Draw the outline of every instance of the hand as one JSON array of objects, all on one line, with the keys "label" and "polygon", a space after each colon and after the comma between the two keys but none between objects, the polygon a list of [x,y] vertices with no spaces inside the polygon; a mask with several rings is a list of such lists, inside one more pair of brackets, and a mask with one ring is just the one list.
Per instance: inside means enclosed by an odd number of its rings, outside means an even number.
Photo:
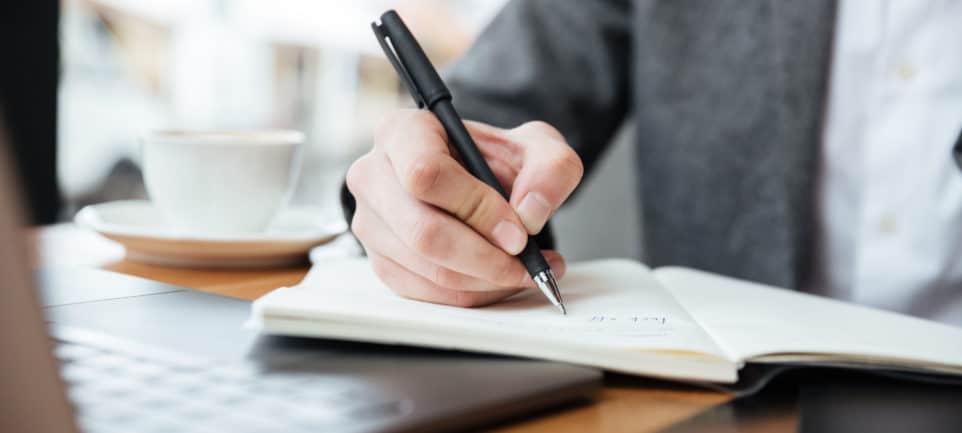
[{"label": "hand", "polygon": [[[392,290],[405,297],[436,303],[473,307],[492,303],[535,285],[519,260],[514,256],[524,248],[528,235],[540,232],[548,219],[580,182],[583,172],[582,162],[557,130],[542,122],[530,122],[509,130],[475,122],[465,122],[468,129],[498,180],[510,195],[510,203],[493,189],[471,175],[451,153],[443,127],[430,112],[418,110],[400,110],[383,121],[376,134],[374,148],[352,165],[347,174],[347,186],[356,198],[357,206],[351,229],[367,251],[375,272]],[[544,250],[544,255],[559,279],[565,272],[565,261],[556,251]]]}]

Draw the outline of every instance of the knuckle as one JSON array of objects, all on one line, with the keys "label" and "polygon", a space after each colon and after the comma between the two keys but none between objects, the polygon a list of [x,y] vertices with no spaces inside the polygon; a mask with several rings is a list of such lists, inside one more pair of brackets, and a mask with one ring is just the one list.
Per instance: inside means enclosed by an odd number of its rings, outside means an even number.
[{"label": "knuckle", "polygon": [[409,232],[410,240],[410,247],[419,253],[429,258],[442,257],[446,254],[445,249],[445,240],[443,234],[443,227],[444,221],[437,218],[429,217],[420,217]]},{"label": "knuckle", "polygon": [[492,219],[496,216],[501,205],[504,200],[492,190],[486,188],[478,187],[474,193],[470,194],[466,198],[454,212],[463,221],[473,227],[479,228],[484,226],[486,222]]},{"label": "knuckle", "polygon": [[429,157],[416,160],[408,169],[403,177],[404,188],[417,197],[423,197],[430,193],[435,187],[441,176],[442,166],[441,162],[438,158]]},{"label": "knuckle", "polygon": [[559,153],[559,155],[551,161],[551,166],[552,170],[558,173],[563,173],[574,178],[579,179],[583,176],[584,168],[582,160],[574,150],[567,146],[565,146],[563,151]]},{"label": "knuckle", "polygon": [[555,155],[549,162],[549,168],[569,176],[575,177],[580,180],[583,175],[584,171],[583,163],[579,155],[567,143],[564,137],[556,128],[545,122],[536,120],[524,123],[516,129],[520,132],[532,136],[546,137],[553,143],[558,150]]}]

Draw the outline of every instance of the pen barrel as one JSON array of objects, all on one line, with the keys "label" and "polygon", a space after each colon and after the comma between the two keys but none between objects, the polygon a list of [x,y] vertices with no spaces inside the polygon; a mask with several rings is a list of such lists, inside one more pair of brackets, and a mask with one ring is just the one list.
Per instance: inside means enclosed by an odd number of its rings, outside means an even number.
[{"label": "pen barrel", "polygon": [[467,170],[477,178],[494,189],[507,200],[509,198],[505,190],[494,175],[454,107],[450,99],[443,99],[428,108],[439,118],[447,134],[449,142],[459,154]]},{"label": "pen barrel", "polygon": [[525,247],[517,256],[522,262],[529,273],[533,277],[540,273],[551,269],[549,265],[541,252],[540,247],[537,243],[534,237],[529,235],[527,243]]},{"label": "pen barrel", "polygon": [[[418,103],[429,107],[439,100],[446,98],[450,101],[451,95],[445,84],[420,45],[398,14],[391,10],[382,14],[380,30],[391,42],[396,52],[405,54],[397,56],[397,62],[404,67],[397,71],[404,79],[405,75],[413,87],[409,89]],[[390,60],[392,55],[385,49]]]},{"label": "pen barrel", "polygon": [[[447,134],[449,142],[459,154],[467,170],[478,179],[493,188],[508,201],[509,197],[504,189],[500,184],[473,140],[449,98],[445,98],[437,101],[428,108],[438,117]],[[534,237],[529,235],[527,244],[518,256],[532,276],[551,268],[544,258]]]}]

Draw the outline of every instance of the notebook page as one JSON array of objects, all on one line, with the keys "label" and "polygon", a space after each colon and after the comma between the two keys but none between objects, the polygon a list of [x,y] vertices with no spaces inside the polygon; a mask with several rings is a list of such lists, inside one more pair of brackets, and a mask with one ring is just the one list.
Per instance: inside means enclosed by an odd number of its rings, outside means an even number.
[{"label": "notebook page", "polygon": [[523,336],[530,340],[559,343],[572,347],[689,352],[725,357],[718,347],[664,288],[654,280],[649,270],[639,263],[626,260],[606,260],[572,265],[560,284],[569,315],[562,315],[536,290],[529,290],[498,304],[484,308],[468,309],[407,300],[395,295],[376,277],[367,261],[362,259],[345,259],[314,266],[302,283],[295,287],[278,289],[255,302],[254,321],[261,319],[264,328],[270,328],[271,319],[314,321],[342,324],[422,330],[419,341],[430,340],[430,333],[457,333],[467,339],[474,335],[500,335],[507,339]]},{"label": "notebook page", "polygon": [[934,322],[785,289],[771,287],[690,269],[669,267],[656,270],[654,275],[705,328],[723,348],[744,360],[769,355],[781,354],[804,359],[806,354],[831,355],[825,358],[869,361],[900,364],[935,365],[962,367],[962,329]]}]

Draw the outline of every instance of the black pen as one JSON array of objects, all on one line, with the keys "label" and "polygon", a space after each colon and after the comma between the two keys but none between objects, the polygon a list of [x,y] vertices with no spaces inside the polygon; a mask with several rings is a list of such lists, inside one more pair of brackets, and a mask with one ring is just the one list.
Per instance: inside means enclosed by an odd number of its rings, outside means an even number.
[{"label": "black pen", "polygon": [[[436,115],[446,131],[448,137],[470,173],[500,193],[505,199],[509,198],[489,167],[464,125],[463,121],[454,108],[451,94],[419,44],[395,11],[389,10],[380,16],[381,24],[372,23],[372,28],[387,57],[412,95],[419,108],[426,108]],[[559,308],[562,313],[566,314],[557,283],[552,271],[533,237],[529,236],[526,246],[518,255],[535,282],[550,302]]]}]

